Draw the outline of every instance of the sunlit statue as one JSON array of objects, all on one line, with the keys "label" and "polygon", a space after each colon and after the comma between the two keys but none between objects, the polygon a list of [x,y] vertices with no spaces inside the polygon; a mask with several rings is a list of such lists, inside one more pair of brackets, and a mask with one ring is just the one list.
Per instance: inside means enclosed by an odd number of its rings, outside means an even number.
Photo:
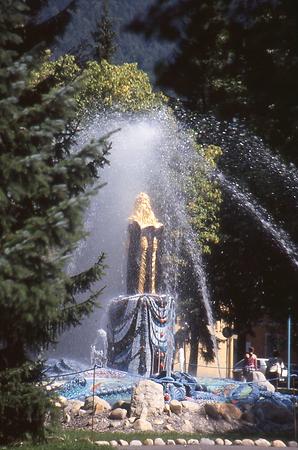
[{"label": "sunlit statue", "polygon": [[149,376],[164,371],[168,374],[171,373],[174,345],[175,306],[173,298],[162,293],[161,279],[162,275],[161,266],[162,242],[164,226],[157,220],[151,207],[149,196],[143,192],[136,197],[133,214],[129,218],[129,224],[128,228],[129,240],[127,268],[127,296],[121,296],[111,301],[109,305],[108,316],[108,362],[110,367],[145,376]]},{"label": "sunlit statue", "polygon": [[129,236],[129,243],[127,269],[127,293],[131,294],[155,293],[160,289],[161,271],[161,248],[163,229],[163,224],[157,220],[152,209],[149,196],[142,192],[136,197],[133,214],[129,218],[130,223],[128,228]]}]

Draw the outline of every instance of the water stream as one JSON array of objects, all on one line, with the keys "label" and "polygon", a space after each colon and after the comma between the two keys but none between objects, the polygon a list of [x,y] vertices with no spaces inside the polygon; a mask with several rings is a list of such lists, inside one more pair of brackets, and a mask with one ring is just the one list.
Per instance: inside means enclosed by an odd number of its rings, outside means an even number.
[{"label": "water stream", "polygon": [[[182,246],[186,246],[196,277],[207,319],[207,324],[211,326],[214,322],[207,279],[202,254],[189,221],[185,196],[185,186],[194,164],[201,164],[221,185],[230,194],[230,198],[250,212],[279,247],[287,256],[293,265],[298,268],[297,250],[288,233],[276,224],[268,212],[243,188],[235,181],[221,171],[210,169],[194,149],[192,139],[187,128],[182,121],[177,121],[173,115],[164,110],[145,115],[108,115],[96,116],[82,132],[78,146],[82,145],[93,137],[97,138],[106,133],[121,128],[111,137],[112,145],[110,165],[104,168],[101,182],[107,183],[92,200],[85,217],[85,227],[89,235],[78,246],[67,269],[69,273],[74,274],[86,269],[95,262],[101,251],[105,251],[107,268],[104,280],[98,286],[107,285],[100,299],[101,309],[96,309],[92,316],[84,320],[81,326],[65,334],[56,349],[56,354],[71,357],[89,359],[89,350],[98,328],[105,327],[105,310],[110,299],[126,293],[127,226],[135,198],[139,192],[147,192],[151,198],[153,208],[157,217],[165,226],[165,258],[164,277],[165,293],[174,296],[178,302],[178,269]],[[282,179],[286,174],[287,184],[294,199],[297,176],[296,169],[288,171],[285,164],[281,163],[277,157],[271,157],[269,153],[263,149],[257,165],[269,163]],[[206,139],[206,122],[197,124],[202,127],[202,140],[204,144],[212,143],[212,137],[220,144],[212,135]],[[221,137],[224,150],[228,152],[229,137],[226,142],[227,132]],[[256,144],[254,140],[253,151],[249,148],[247,159],[251,166]],[[232,124],[232,136],[235,140],[235,131]],[[234,148],[231,144],[231,154]]]}]

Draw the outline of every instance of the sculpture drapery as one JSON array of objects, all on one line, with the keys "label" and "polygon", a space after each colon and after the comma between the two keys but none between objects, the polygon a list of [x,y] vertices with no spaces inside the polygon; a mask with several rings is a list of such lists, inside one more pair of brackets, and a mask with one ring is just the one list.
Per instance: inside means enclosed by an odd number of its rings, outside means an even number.
[{"label": "sculpture drapery", "polygon": [[127,296],[121,296],[111,302],[109,309],[108,332],[109,349],[108,354],[109,364],[115,368],[147,376],[165,369],[168,375],[171,371],[174,348],[174,337],[175,307],[173,299],[165,295],[155,294],[161,290],[161,281],[162,273],[161,258],[162,250],[163,224],[157,220],[151,207],[149,195],[141,192],[136,199],[133,213],[129,218],[129,241],[127,267]]},{"label": "sculpture drapery", "polygon": [[151,207],[149,195],[141,192],[137,197],[135,202],[133,214],[129,217],[130,223],[128,228],[129,238],[129,243],[127,269],[127,293],[132,295],[136,294],[151,293],[155,294],[160,289],[161,271],[161,258],[162,244],[163,224],[157,220]]}]

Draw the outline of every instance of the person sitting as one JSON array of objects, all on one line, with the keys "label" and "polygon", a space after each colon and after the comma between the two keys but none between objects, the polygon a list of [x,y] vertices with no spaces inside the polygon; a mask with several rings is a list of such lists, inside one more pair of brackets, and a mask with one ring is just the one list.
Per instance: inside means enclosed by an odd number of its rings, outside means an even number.
[{"label": "person sitting", "polygon": [[246,382],[247,381],[252,381],[253,377],[253,372],[257,370],[257,357],[254,352],[254,348],[253,347],[249,347],[248,352],[246,352],[244,360],[243,376]]},{"label": "person sitting", "polygon": [[278,387],[278,382],[284,368],[284,364],[280,356],[279,351],[275,349],[274,351],[273,349],[273,356],[268,359],[267,366],[265,376],[270,382],[270,383],[274,385],[274,387]]}]

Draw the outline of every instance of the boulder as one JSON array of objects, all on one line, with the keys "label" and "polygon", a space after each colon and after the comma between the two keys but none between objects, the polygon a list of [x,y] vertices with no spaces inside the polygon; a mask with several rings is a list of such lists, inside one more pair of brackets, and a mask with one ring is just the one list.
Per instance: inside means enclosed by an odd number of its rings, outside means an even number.
[{"label": "boulder", "polygon": [[94,444],[98,446],[110,446],[110,442],[108,441],[95,441]]},{"label": "boulder", "polygon": [[115,408],[117,409],[114,409],[110,412],[109,417],[112,420],[124,420],[126,418],[127,414],[127,410],[125,409],[119,408]]},{"label": "boulder", "polygon": [[274,440],[272,443],[272,447],[281,448],[286,447],[286,445],[283,441],[279,440]]},{"label": "boulder", "polygon": [[116,429],[117,428],[121,427],[123,422],[118,420],[113,420],[109,423],[109,427],[112,428]]},{"label": "boulder", "polygon": [[184,422],[183,422],[181,427],[181,431],[188,433],[191,433],[195,430],[193,430],[193,426],[191,422],[188,420],[184,420]]},{"label": "boulder", "polygon": [[205,411],[204,406],[204,404],[201,404],[190,401],[181,401],[181,404],[183,408],[183,412],[186,411],[192,413],[201,413]]},{"label": "boulder", "polygon": [[227,446],[231,446],[232,445],[232,441],[228,439],[224,439],[224,445]]},{"label": "boulder", "polygon": [[163,439],[161,438],[155,438],[154,441],[154,445],[166,445]]},{"label": "boulder", "polygon": [[97,396],[94,396],[94,403],[93,402],[93,397],[91,396],[90,396],[85,399],[85,403],[84,404],[83,409],[88,410],[92,410],[93,408],[93,403],[94,405],[94,413],[96,414],[100,414],[103,412],[112,410],[111,409],[111,407],[109,403]]},{"label": "boulder", "polygon": [[270,447],[271,445],[271,444],[268,440],[261,438],[260,438],[255,441],[255,445],[259,447]]},{"label": "boulder", "polygon": [[182,413],[182,404],[177,400],[171,400],[170,404],[170,408],[171,412],[176,414],[179,415]]},{"label": "boulder", "polygon": [[115,440],[111,440],[110,443],[111,447],[118,447],[118,442]]},{"label": "boulder", "polygon": [[187,442],[188,445],[199,445],[199,440],[197,439],[189,439]]},{"label": "boulder", "polygon": [[170,446],[176,445],[175,440],[171,439],[169,439],[166,441],[166,445],[172,445]]},{"label": "boulder", "polygon": [[83,402],[79,400],[69,400],[67,405],[65,408],[65,412],[68,413],[72,413],[73,415],[77,415],[79,414],[79,410],[84,407],[84,402]]},{"label": "boulder", "polygon": [[258,420],[259,422],[263,422],[268,421],[281,425],[282,424],[293,423],[293,416],[289,410],[285,407],[281,405],[277,405],[269,400],[264,400],[259,402],[253,407],[251,411]]},{"label": "boulder", "polygon": [[113,404],[112,408],[113,410],[118,408],[125,409],[126,409],[128,413],[130,410],[130,402],[121,400],[119,400]]},{"label": "boulder", "polygon": [[251,380],[248,380],[255,383],[261,388],[265,389],[270,392],[275,392],[275,387],[268,381],[263,373],[259,371],[253,371],[255,372],[251,372]]},{"label": "boulder", "polygon": [[185,439],[181,438],[177,438],[175,441],[177,445],[187,445],[187,441]]},{"label": "boulder", "polygon": [[287,445],[289,447],[297,447],[298,445],[298,443],[295,441],[289,441]]},{"label": "boulder", "polygon": [[253,440],[251,439],[243,439],[242,441],[242,445],[245,446],[254,446],[255,444]]},{"label": "boulder", "polygon": [[140,431],[152,431],[153,429],[151,423],[143,419],[138,419],[134,422],[133,427],[134,429]]},{"label": "boulder", "polygon": [[238,439],[236,439],[233,441],[233,445],[237,446],[241,446],[242,444],[242,440]]},{"label": "boulder", "polygon": [[216,420],[224,419],[225,421],[230,422],[241,419],[242,414],[241,410],[234,405],[226,403],[213,403],[207,404],[209,403],[205,404],[205,410],[207,415]]},{"label": "boulder", "polygon": [[119,442],[120,445],[123,446],[128,446],[129,445],[127,441],[120,439]]},{"label": "boulder", "polygon": [[202,445],[213,445],[211,446],[215,445],[215,441],[211,439],[207,438],[201,438],[200,443]]},{"label": "boulder", "polygon": [[220,438],[216,438],[215,440],[215,444],[218,445],[222,445],[220,446],[225,445],[224,440]]},{"label": "boulder", "polygon": [[144,445],[147,446],[152,446],[154,443],[153,439],[148,438],[144,440]]},{"label": "boulder", "polygon": [[132,440],[129,445],[132,446],[142,446],[142,442],[139,440]]},{"label": "boulder", "polygon": [[141,380],[135,388],[133,389],[131,405],[131,415],[144,418],[148,415],[152,415],[159,414],[163,413],[164,407],[165,405],[162,385],[155,382],[151,380]]}]

